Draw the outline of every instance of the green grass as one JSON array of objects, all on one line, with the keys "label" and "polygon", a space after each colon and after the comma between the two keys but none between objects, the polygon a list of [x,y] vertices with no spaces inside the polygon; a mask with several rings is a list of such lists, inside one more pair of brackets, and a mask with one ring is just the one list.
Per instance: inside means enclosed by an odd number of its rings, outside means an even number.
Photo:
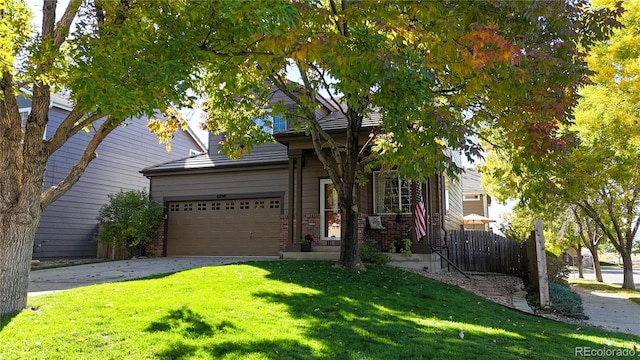
[{"label": "green grass", "polygon": [[570,284],[576,286],[587,289],[605,292],[614,293],[624,297],[640,305],[640,289],[633,290],[629,289],[624,289],[619,285],[607,283],[603,283],[592,280],[583,279],[575,278],[568,279]]},{"label": "green grass", "polygon": [[0,359],[373,359],[564,359],[574,357],[576,347],[627,349],[640,346],[640,338],[629,335],[567,325],[512,311],[456,287],[388,267],[370,265],[367,272],[349,271],[333,268],[332,262],[268,261],[196,269],[143,280],[97,285],[28,299],[33,309],[0,320]]}]

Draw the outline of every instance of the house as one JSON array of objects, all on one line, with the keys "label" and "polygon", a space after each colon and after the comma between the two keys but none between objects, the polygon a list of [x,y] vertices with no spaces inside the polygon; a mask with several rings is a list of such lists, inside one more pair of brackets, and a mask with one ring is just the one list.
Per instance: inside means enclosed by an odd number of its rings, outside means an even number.
[{"label": "house", "polygon": [[[33,259],[72,258],[96,258],[97,245],[93,240],[98,228],[97,216],[100,208],[109,201],[108,195],[124,190],[137,190],[148,189],[149,184],[147,179],[139,173],[139,169],[168,159],[206,151],[205,147],[192,132],[177,132],[172,142],[172,152],[167,152],[164,144],[159,144],[155,135],[150,133],[143,118],[128,122],[126,127],[122,126],[110,133],[97,150],[98,157],[92,161],[77,183],[62,197],[49,206],[43,213],[36,233],[33,254]],[[45,189],[57,184],[66,176],[73,165],[77,162],[90,138],[90,133],[80,132],[68,140],[66,144],[52,155],[47,164],[44,183]],[[45,138],[52,136],[56,129],[71,110],[71,104],[61,96],[52,95]],[[24,98],[19,98],[20,113],[25,121],[30,109],[30,101]]]},{"label": "house", "polygon": [[[463,202],[463,212],[464,216],[475,214],[487,218],[489,217],[489,206],[492,200],[485,189],[481,185],[481,176],[475,168],[465,168],[462,176]],[[471,223],[469,224],[464,224],[464,228],[470,230],[475,230],[490,231],[488,223]]]},{"label": "house", "polygon": [[[161,235],[154,243],[147,246],[147,251],[159,256],[222,255],[250,256],[263,255],[287,257],[288,253],[301,251],[297,240],[308,234],[312,235],[314,251],[337,248],[340,243],[340,222],[336,192],[314,149],[310,138],[303,133],[289,130],[274,123],[274,128],[284,129],[274,134],[276,143],[255,147],[251,154],[237,160],[231,160],[218,153],[218,145],[224,135],[210,135],[208,153],[145,168],[141,172],[150,179],[151,197],[165,205],[166,216]],[[366,238],[376,241],[383,251],[388,251],[392,242],[404,238],[415,238],[413,215],[417,185],[399,178],[394,172],[374,172],[368,175],[368,182],[359,188],[359,240]],[[442,175],[435,175],[421,187],[427,214],[427,236],[420,242],[413,241],[412,252],[432,258],[434,249],[439,249],[446,229],[459,229],[462,225],[462,188],[459,181],[449,181]],[[323,130],[337,137],[346,131],[346,118],[339,112],[326,105],[317,111],[316,115]],[[376,127],[380,119],[375,116],[364,121],[360,143],[364,145],[371,130]],[[366,220],[371,215],[379,216],[384,229],[371,229]],[[459,154],[452,153],[453,161],[459,161]],[[445,198],[449,200],[449,214],[445,214],[447,206]]]}]

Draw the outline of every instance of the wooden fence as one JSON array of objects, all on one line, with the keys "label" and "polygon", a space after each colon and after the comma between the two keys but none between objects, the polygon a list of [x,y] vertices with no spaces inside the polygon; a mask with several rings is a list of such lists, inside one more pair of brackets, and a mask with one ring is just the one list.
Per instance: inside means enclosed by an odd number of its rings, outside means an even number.
[{"label": "wooden fence", "polygon": [[447,231],[446,248],[447,253],[446,255],[451,262],[464,271],[470,271],[485,272],[509,274],[521,276],[525,276],[527,268],[527,252],[526,245],[505,237],[488,232],[480,231],[474,231],[456,230],[458,231]]}]

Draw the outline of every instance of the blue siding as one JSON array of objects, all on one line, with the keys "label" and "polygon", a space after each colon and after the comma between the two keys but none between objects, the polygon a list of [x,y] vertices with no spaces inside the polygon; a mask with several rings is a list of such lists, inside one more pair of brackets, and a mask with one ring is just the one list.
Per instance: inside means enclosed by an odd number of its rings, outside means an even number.
[{"label": "blue siding", "polygon": [[[159,144],[156,136],[150,133],[145,125],[145,119],[129,122],[129,126],[116,128],[104,141],[97,150],[98,157],[92,161],[79,181],[62,197],[44,211],[35,239],[34,259],[59,258],[90,258],[96,256],[96,245],[93,239],[97,230],[97,217],[100,207],[108,201],[108,195],[122,190],[141,189],[149,190],[149,180],[139,173],[142,168],[179,158],[188,157],[190,149],[200,149],[188,133],[178,132],[173,140],[171,152],[167,152],[164,144]],[[91,133],[79,132],[51,157],[47,165],[44,187],[47,188],[56,184],[66,176],[73,165],[79,160],[84,149],[91,137]],[[68,112],[53,107],[50,111],[47,135],[51,136]]]}]

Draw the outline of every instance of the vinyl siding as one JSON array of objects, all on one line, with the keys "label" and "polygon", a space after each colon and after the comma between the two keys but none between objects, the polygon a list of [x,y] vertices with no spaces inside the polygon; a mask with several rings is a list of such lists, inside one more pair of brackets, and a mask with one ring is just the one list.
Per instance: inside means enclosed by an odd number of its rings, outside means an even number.
[{"label": "vinyl siding", "polygon": [[[447,178],[446,181],[448,191],[449,203],[449,211],[445,218],[445,230],[457,230],[461,228],[463,224],[463,185],[459,176],[454,178]],[[462,163],[461,152],[452,150],[448,153],[456,166],[461,167]]]},{"label": "vinyl siding", "polygon": [[[127,127],[120,127],[112,132],[97,149],[98,157],[92,161],[78,182],[62,197],[51,205],[44,211],[36,234],[34,248],[34,259],[59,258],[90,258],[96,256],[96,245],[93,239],[97,231],[98,224],[96,219],[100,207],[108,202],[108,196],[121,190],[144,189],[149,190],[149,180],[139,173],[142,168],[189,155],[189,150],[199,148],[196,142],[186,133],[177,132],[171,144],[172,148],[171,152],[167,152],[164,144],[159,144],[157,139],[146,127],[144,118],[129,122]],[[45,176],[44,189],[55,185],[67,175],[71,168],[79,159],[92,134],[81,131],[71,139],[49,159]],[[68,112],[52,107],[49,113],[49,122],[47,128],[47,136],[51,135],[65,117]]]},{"label": "vinyl siding", "polygon": [[468,200],[464,201],[464,215],[475,214],[477,214],[483,216],[488,216],[488,215],[485,210],[484,207],[483,201],[484,195],[478,195],[480,196],[479,200],[472,201]]}]

